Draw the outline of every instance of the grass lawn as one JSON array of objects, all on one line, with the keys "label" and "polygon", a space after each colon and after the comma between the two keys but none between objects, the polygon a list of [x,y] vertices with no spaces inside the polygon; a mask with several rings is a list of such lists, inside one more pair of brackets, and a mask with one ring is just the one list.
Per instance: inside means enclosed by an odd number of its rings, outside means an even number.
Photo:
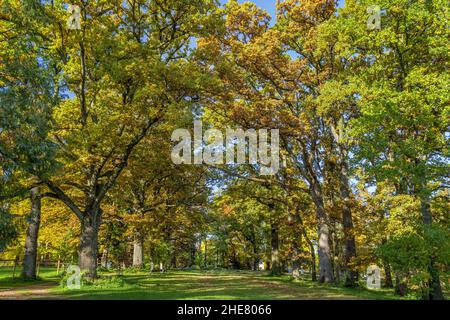
[{"label": "grass lawn", "polygon": [[[263,300],[286,299],[395,299],[392,290],[371,291],[364,289],[349,289],[317,284],[306,278],[293,281],[289,275],[284,275],[275,277],[269,276],[264,272],[226,271],[170,271],[162,273],[135,272],[123,274],[118,282],[115,274],[101,274],[101,280],[94,286],[83,286],[78,291],[60,287],[57,283],[59,279],[54,269],[48,268],[43,268],[40,273],[41,281],[27,282],[12,279],[12,271],[0,268],[0,293],[7,288],[29,293],[29,296],[19,296],[19,298],[39,299],[44,298],[79,299],[234,299],[240,300],[251,299]],[[34,297],[30,292],[32,286],[41,283],[51,284],[44,293]],[[108,279],[115,279],[109,282]]]},{"label": "grass lawn", "polygon": [[59,281],[59,277],[57,275],[55,268],[44,267],[39,270],[38,280],[29,280],[25,281],[20,279],[21,267],[16,268],[15,277],[13,278],[13,267],[0,267],[0,290],[9,289],[19,287],[27,286],[35,284],[39,284],[45,282],[53,282],[57,283]]}]

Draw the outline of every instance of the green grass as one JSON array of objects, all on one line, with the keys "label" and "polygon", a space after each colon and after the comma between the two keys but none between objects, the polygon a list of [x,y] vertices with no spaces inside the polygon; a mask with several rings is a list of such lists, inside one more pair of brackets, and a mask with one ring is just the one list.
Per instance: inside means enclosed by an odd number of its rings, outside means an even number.
[{"label": "green grass", "polygon": [[291,299],[397,299],[391,290],[370,291],[362,288],[351,289],[319,284],[311,281],[307,277],[294,281],[289,275],[275,276],[269,276],[265,272],[227,271],[170,271],[162,273],[134,272],[126,272],[121,276],[109,272],[100,274],[100,280],[93,285],[82,286],[80,290],[70,290],[57,284],[59,280],[55,270],[51,268],[42,268],[40,272],[40,281],[30,282],[12,278],[12,269],[0,268],[0,291],[9,288],[13,288],[17,290],[29,290],[30,285],[46,282],[54,282],[55,285],[48,290],[49,296],[67,299],[88,299],[92,300],[117,299],[129,300],[158,299],[220,299],[243,300],[251,299],[260,300]]},{"label": "green grass", "polygon": [[13,288],[31,285],[35,283],[50,282],[58,282],[59,279],[56,272],[56,269],[52,267],[44,267],[40,268],[37,280],[24,280],[20,278],[21,271],[20,267],[16,268],[15,277],[13,277],[13,267],[0,267],[0,290]]},{"label": "green grass", "polygon": [[87,286],[77,290],[69,290],[60,287],[52,289],[52,294],[60,294],[69,299],[207,299],[224,299],[241,300],[252,299],[259,300],[288,299],[395,299],[392,290],[371,291],[363,289],[349,289],[317,284],[307,279],[293,280],[287,275],[272,277],[263,272],[241,272],[224,271],[220,272],[184,271],[163,272],[150,274],[143,272],[122,275],[123,285],[108,287],[108,281],[103,285],[93,287]]}]

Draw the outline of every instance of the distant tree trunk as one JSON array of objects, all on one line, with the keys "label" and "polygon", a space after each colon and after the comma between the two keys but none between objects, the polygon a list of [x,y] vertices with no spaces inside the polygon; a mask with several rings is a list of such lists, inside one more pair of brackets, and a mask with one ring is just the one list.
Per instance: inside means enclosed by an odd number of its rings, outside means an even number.
[{"label": "distant tree trunk", "polygon": [[31,211],[29,217],[27,218],[28,224],[25,242],[25,250],[23,268],[22,273],[22,277],[26,279],[35,279],[37,275],[36,272],[37,247],[38,241],[38,236],[40,223],[41,209],[41,198],[40,191],[39,187],[35,187],[30,190],[31,207]]},{"label": "distant tree trunk", "polygon": [[233,246],[232,251],[232,255],[231,257],[232,267],[235,271],[236,270],[240,269],[240,263],[238,259],[237,260],[237,256],[235,248]]},{"label": "distant tree trunk", "polygon": [[316,256],[314,246],[312,242],[309,238],[307,232],[306,234],[306,229],[301,216],[298,211],[294,216],[297,222],[301,228],[301,231],[305,240],[310,248],[311,262],[310,266],[311,270],[312,281],[317,281],[316,264]]},{"label": "distant tree trunk", "polygon": [[177,267],[177,259],[176,252],[177,251],[173,250],[171,260],[171,268],[176,269]]},{"label": "distant tree trunk", "polygon": [[[383,265],[385,273],[385,287],[388,288],[393,288],[392,274],[390,265],[387,261],[383,261]],[[386,237],[382,239],[382,244],[385,244],[387,241]]]},{"label": "distant tree trunk", "polygon": [[[438,269],[436,268],[434,258],[430,256],[428,266],[428,271],[430,275],[429,286],[429,294],[428,298],[431,300],[443,300],[444,298],[442,290],[440,283],[440,279]],[[427,192],[426,194],[422,194],[420,198],[421,202],[421,210],[423,221],[426,227],[431,227],[432,223],[432,216],[430,210],[430,200],[429,195]]]},{"label": "distant tree trunk", "polygon": [[385,279],[385,287],[388,288],[393,288],[393,284],[391,270],[389,263],[384,263]]},{"label": "distant tree trunk", "polygon": [[316,256],[313,244],[310,241],[309,245],[310,244],[311,262],[311,277],[312,281],[317,281],[316,263]]},{"label": "distant tree trunk", "polygon": [[216,245],[216,257],[215,268],[218,268],[219,266],[219,251]]},{"label": "distant tree trunk", "polygon": [[301,225],[294,225],[294,229],[292,249],[292,275],[297,279],[300,275],[300,256],[301,250],[302,234],[302,230],[300,230],[304,227]]},{"label": "distant tree trunk", "polygon": [[133,267],[139,268],[140,269],[144,267],[144,250],[143,237],[140,231],[136,229],[136,232],[134,236],[133,257]]},{"label": "distant tree trunk", "polygon": [[258,270],[258,249],[257,244],[255,239],[253,239],[251,243],[252,243],[253,254],[252,265],[252,270],[254,271]]},{"label": "distant tree trunk", "polygon": [[192,268],[195,264],[196,247],[196,243],[195,239],[193,240],[192,241],[190,247],[191,247],[190,249],[189,266],[190,267]]},{"label": "distant tree trunk", "polygon": [[298,278],[299,278],[300,274],[300,262],[298,257],[299,251],[299,250],[298,246],[294,246],[293,251],[293,256],[294,256],[292,260],[292,273],[293,277]]},{"label": "distant tree trunk", "polygon": [[274,275],[280,275],[281,273],[281,268],[279,258],[279,227],[277,223],[272,222],[271,227],[271,274]]},{"label": "distant tree trunk", "polygon": [[255,271],[258,269],[258,248],[256,239],[255,230],[252,228],[250,237],[248,239],[251,244],[252,248],[252,257],[251,268],[254,272]]},{"label": "distant tree trunk", "polygon": [[395,275],[396,282],[395,285],[395,293],[401,296],[405,296],[407,293],[407,286],[401,279],[400,275],[397,272]]},{"label": "distant tree trunk", "polygon": [[204,269],[207,269],[207,239],[205,236],[205,246],[204,261]]},{"label": "distant tree trunk", "polygon": [[336,283],[340,283],[341,275],[340,260],[341,256],[340,243],[338,238],[334,230],[336,230],[335,226],[334,229],[331,233],[330,240],[331,238],[332,252],[333,259],[332,262],[334,279]]},{"label": "distant tree trunk", "polygon": [[85,272],[86,277],[93,279],[97,277],[97,265],[98,243],[98,237],[99,227],[101,223],[101,217],[102,213],[101,208],[95,212],[86,212],[81,222],[81,233],[80,242],[79,261],[80,269]]}]

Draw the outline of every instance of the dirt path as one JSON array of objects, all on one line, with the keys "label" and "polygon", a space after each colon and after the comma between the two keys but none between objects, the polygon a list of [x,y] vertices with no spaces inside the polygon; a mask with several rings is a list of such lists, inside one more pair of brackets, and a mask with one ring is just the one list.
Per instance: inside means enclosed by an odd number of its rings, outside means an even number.
[{"label": "dirt path", "polygon": [[49,293],[49,289],[55,286],[57,284],[53,282],[49,282],[47,283],[43,283],[25,286],[21,286],[16,288],[8,289],[4,290],[0,288],[0,300],[18,300],[39,299],[58,299],[62,298],[55,295]]}]

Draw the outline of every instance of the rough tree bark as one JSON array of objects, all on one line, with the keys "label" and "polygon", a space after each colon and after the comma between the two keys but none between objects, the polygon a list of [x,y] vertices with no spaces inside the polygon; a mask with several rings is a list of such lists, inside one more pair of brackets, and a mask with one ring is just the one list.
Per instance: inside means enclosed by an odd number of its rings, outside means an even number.
[{"label": "rough tree bark", "polygon": [[101,217],[102,213],[101,208],[93,212],[89,212],[85,213],[81,222],[80,250],[79,251],[79,264],[80,268],[87,278],[93,279],[97,277],[97,266],[98,244],[98,235],[99,229],[101,222]]},{"label": "rough tree bark", "polygon": [[318,227],[318,246],[319,268],[319,283],[330,283],[334,282],[332,262],[331,252],[330,245],[330,232],[328,222],[328,218],[325,209],[322,194],[320,187],[317,182],[312,185],[311,191],[312,197],[316,207],[316,215]]},{"label": "rough tree bark", "polygon": [[139,268],[143,268],[144,266],[144,262],[143,260],[144,256],[144,252],[143,237],[139,231],[137,230],[134,236],[133,257],[133,267]]},{"label": "rough tree bark", "polygon": [[31,210],[29,217],[27,218],[28,224],[25,242],[25,248],[24,261],[22,273],[22,277],[26,279],[36,279],[36,266],[37,252],[38,236],[40,224],[41,208],[41,196],[39,187],[35,187],[30,190]]}]

